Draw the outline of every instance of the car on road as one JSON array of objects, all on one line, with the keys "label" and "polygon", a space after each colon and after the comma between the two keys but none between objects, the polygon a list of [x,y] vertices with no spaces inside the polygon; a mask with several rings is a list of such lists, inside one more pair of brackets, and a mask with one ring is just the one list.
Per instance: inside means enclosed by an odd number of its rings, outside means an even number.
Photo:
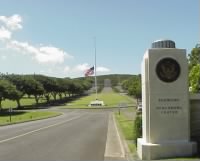
[{"label": "car on road", "polygon": [[138,113],[142,113],[142,103],[138,103],[137,107],[137,111]]}]

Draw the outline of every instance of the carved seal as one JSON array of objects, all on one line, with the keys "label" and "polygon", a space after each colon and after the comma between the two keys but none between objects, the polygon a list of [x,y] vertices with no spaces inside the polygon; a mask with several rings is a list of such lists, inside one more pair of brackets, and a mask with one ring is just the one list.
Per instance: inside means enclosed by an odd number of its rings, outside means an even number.
[{"label": "carved seal", "polygon": [[156,67],[156,72],[159,79],[163,81],[168,83],[173,82],[177,80],[180,74],[180,66],[177,61],[171,58],[165,58],[161,59],[158,63]]}]

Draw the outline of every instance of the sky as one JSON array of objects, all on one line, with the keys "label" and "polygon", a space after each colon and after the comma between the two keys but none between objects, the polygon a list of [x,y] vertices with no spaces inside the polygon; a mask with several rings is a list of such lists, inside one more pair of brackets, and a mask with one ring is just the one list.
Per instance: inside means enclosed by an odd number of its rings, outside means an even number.
[{"label": "sky", "polygon": [[116,74],[141,74],[141,62],[145,51],[150,48],[153,41],[160,39],[170,39],[176,42],[176,47],[186,49],[189,54],[193,47],[200,42],[200,0],[169,0],[165,1],[157,0],[0,0],[0,73],[31,74],[40,74],[62,78],[65,77],[75,78],[84,76],[85,71],[95,65],[95,45],[96,47],[96,64],[97,75]]}]

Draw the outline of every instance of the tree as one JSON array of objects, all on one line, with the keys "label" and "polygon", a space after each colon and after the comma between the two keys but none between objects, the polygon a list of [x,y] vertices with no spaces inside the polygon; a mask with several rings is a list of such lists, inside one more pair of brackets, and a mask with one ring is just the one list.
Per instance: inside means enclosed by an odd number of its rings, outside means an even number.
[{"label": "tree", "polygon": [[10,82],[10,81],[3,79],[4,80],[0,80],[0,109],[2,109],[2,107],[1,103],[3,99],[5,99],[16,100],[19,108],[20,106],[20,98],[22,97],[22,93],[15,88],[17,87]]},{"label": "tree", "polygon": [[32,95],[36,98],[35,99],[37,105],[40,97],[40,96],[44,94],[44,89],[41,83],[37,81],[31,76],[27,76],[24,78],[23,87],[23,92],[27,94],[28,95]]},{"label": "tree", "polygon": [[7,89],[6,94],[6,98],[11,100],[15,100],[17,103],[17,108],[21,108],[20,99],[21,99],[23,95],[21,91],[18,91],[14,85],[10,85]]},{"label": "tree", "polygon": [[48,104],[50,100],[51,91],[52,93],[52,88],[51,84],[52,84],[50,77],[45,76],[41,75],[34,75],[34,79],[41,83],[44,89],[44,95],[47,101]]},{"label": "tree", "polygon": [[141,99],[142,92],[141,89],[141,75],[137,75],[139,76],[134,76],[131,78],[127,80],[124,80],[122,84],[123,89],[127,90],[129,95],[132,95],[137,99],[137,103],[139,99]]},{"label": "tree", "polygon": [[128,90],[129,82],[129,80],[124,80],[122,83],[122,87],[124,90]]},{"label": "tree", "polygon": [[191,52],[191,54],[189,54],[188,58],[189,68],[189,72],[191,70],[193,66],[195,66],[200,63],[200,48],[198,47],[194,48],[193,48]]},{"label": "tree", "polygon": [[73,96],[74,93],[75,95],[76,86],[75,88],[75,83],[71,80],[70,79],[69,84],[68,91],[69,97]]},{"label": "tree", "polygon": [[142,92],[141,89],[141,78],[139,77],[137,77],[133,79],[131,84],[128,89],[128,93],[129,95],[133,95],[137,100],[137,103],[139,99],[141,99]]},{"label": "tree", "polygon": [[189,80],[191,91],[191,92],[195,93],[200,92],[200,63],[192,67],[192,69],[190,71],[189,76]]},{"label": "tree", "polygon": [[6,97],[6,91],[7,87],[11,85],[9,81],[5,80],[0,80],[0,111],[2,108],[2,102]]}]

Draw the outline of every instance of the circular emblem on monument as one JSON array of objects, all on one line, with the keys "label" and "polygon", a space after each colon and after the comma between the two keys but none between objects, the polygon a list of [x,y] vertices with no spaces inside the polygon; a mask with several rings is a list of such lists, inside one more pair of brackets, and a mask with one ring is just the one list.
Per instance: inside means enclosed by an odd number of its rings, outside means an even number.
[{"label": "circular emblem on monument", "polygon": [[156,72],[159,79],[165,82],[169,82],[168,83],[175,81],[179,77],[180,73],[180,66],[177,61],[171,58],[163,58],[165,59],[161,59],[158,63],[156,67]]}]

